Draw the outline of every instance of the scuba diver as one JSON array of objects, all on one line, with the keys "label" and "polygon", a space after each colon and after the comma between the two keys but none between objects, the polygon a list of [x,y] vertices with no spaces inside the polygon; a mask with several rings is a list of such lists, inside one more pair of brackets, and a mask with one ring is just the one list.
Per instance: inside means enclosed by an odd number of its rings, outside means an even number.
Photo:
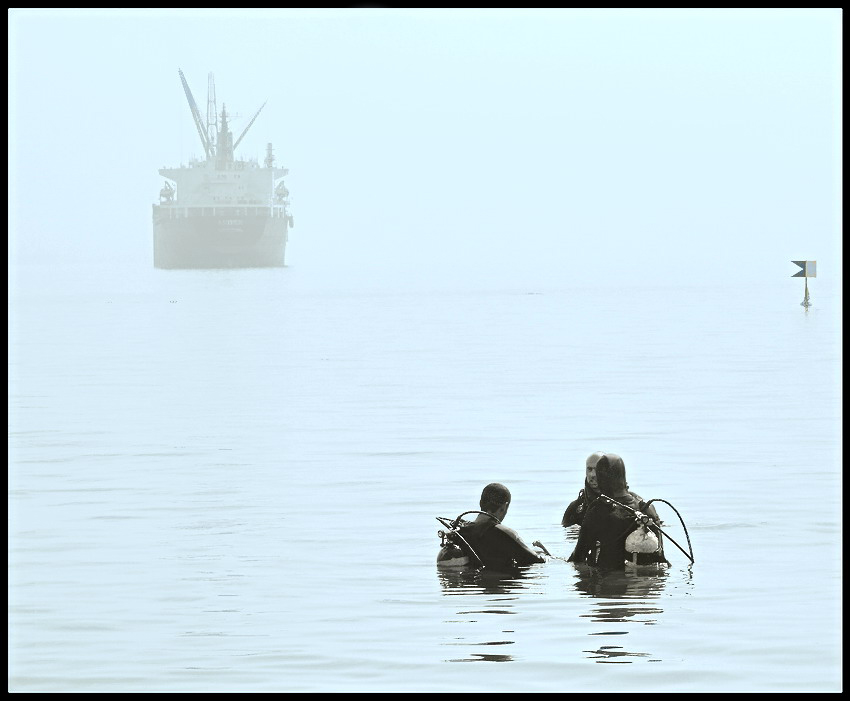
[{"label": "scuba diver", "polygon": [[[491,483],[483,489],[479,503],[481,511],[465,512],[452,521],[438,517],[439,521],[449,529],[449,533],[439,532],[443,544],[436,560],[439,567],[471,567],[503,572],[513,572],[516,567],[545,562],[545,558],[525,544],[516,532],[502,524],[510,504],[511,496],[507,487],[499,483]],[[465,521],[461,517],[475,513],[475,521]],[[534,545],[545,551],[544,547],[535,541]]]},{"label": "scuba diver", "polygon": [[[606,453],[598,451],[591,454],[586,460],[586,473],[584,489],[580,490],[577,499],[569,504],[562,518],[562,526],[581,525],[589,505],[598,498],[600,494],[597,482],[596,466],[598,462]],[[650,504],[645,512],[657,523],[662,523],[654,507]],[[643,503],[641,497],[633,492],[627,492],[639,503]]]},{"label": "scuba diver", "polygon": [[656,568],[662,564],[671,565],[664,555],[662,537],[657,520],[649,515],[647,504],[627,489],[624,461],[620,456],[610,453],[601,456],[595,464],[595,473],[599,496],[588,504],[584,511],[581,527],[575,548],[568,561],[578,563],[582,562],[608,570],[623,570],[631,566],[650,566]]}]

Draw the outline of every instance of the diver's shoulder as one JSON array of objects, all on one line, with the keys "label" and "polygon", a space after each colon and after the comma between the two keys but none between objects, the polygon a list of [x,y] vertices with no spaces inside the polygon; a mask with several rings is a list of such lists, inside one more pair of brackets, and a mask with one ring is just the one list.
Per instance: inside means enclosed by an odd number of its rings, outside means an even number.
[{"label": "diver's shoulder", "polygon": [[517,532],[509,527],[501,523],[499,523],[494,526],[494,530],[498,531],[516,540],[521,540]]}]

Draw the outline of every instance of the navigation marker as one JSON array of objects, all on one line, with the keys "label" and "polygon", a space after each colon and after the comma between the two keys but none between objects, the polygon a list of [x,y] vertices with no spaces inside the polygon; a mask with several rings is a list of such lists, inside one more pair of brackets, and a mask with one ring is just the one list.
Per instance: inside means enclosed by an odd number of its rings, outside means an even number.
[{"label": "navigation marker", "polygon": [[807,285],[807,279],[810,277],[816,277],[816,261],[791,261],[796,265],[800,266],[801,270],[791,276],[794,277],[805,277],[805,292],[803,301],[800,305],[807,309],[810,305],[809,297],[809,293]]}]

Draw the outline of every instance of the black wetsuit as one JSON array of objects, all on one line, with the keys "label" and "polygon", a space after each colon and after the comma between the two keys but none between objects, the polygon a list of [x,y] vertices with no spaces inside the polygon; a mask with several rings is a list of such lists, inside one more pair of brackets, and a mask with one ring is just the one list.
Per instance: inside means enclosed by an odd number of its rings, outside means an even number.
[{"label": "black wetsuit", "polygon": [[[494,519],[487,522],[472,522],[464,523],[460,528],[460,533],[480,560],[486,569],[506,572],[514,570],[518,566],[522,566],[535,563],[546,562],[544,558],[527,547],[513,530],[497,523]],[[477,564],[477,559],[473,555],[471,564]]]},{"label": "black wetsuit", "polygon": [[585,487],[579,493],[578,498],[569,504],[562,518],[562,526],[581,525],[589,503],[599,496],[599,493],[591,488],[585,482]]},{"label": "black wetsuit", "polygon": [[[589,505],[599,496],[599,492],[590,488],[585,482],[585,488],[580,491],[577,499],[569,504],[562,518],[562,526],[581,525]],[[640,507],[629,504],[634,508],[643,511],[653,518],[656,522],[661,523],[657,513],[652,505],[649,505],[648,511],[644,511],[646,505],[640,496],[632,492],[628,492],[634,500]]]},{"label": "black wetsuit", "polygon": [[[628,509],[614,506],[602,499],[598,499],[586,510],[575,548],[568,560],[572,562],[583,562],[608,570],[621,570],[625,568],[626,554],[625,544],[627,536],[638,527],[634,514]],[[662,549],[661,554],[644,557],[642,564],[650,564],[650,560],[654,562],[665,562]]]}]

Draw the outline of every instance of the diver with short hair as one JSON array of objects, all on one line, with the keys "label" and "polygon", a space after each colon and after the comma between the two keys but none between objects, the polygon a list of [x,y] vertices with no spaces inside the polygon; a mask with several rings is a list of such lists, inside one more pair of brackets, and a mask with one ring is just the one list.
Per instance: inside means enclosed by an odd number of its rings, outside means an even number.
[{"label": "diver with short hair", "polygon": [[[545,558],[525,544],[515,531],[502,524],[510,505],[511,495],[507,487],[500,483],[490,483],[483,489],[479,503],[482,512],[478,512],[474,521],[461,521],[457,529],[459,546],[469,558],[469,564],[473,566],[482,566],[486,569],[507,572],[513,571],[516,567],[545,562]],[[448,548],[443,548],[438,557],[438,565],[450,558]]]}]

